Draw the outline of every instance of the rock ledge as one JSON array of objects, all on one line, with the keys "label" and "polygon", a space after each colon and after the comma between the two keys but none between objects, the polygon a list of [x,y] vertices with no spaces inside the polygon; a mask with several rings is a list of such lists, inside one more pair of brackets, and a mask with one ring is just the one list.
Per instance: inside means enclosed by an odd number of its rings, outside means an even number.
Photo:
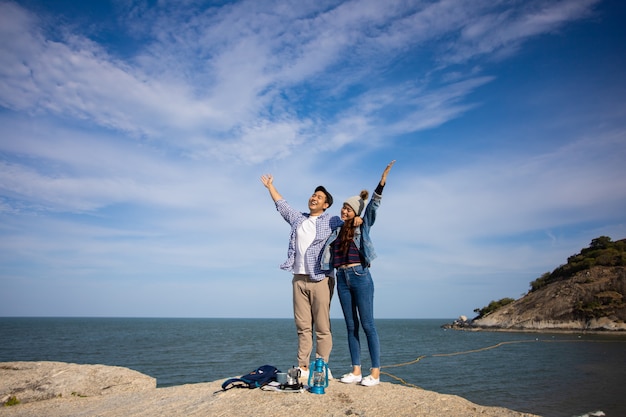
[{"label": "rock ledge", "polygon": [[290,417],[294,415],[338,416],[428,416],[469,417],[473,416],[514,417],[532,417],[533,415],[498,407],[480,406],[455,395],[447,395],[385,382],[375,387],[365,387],[345,384],[332,380],[324,395],[276,392],[257,389],[235,389],[220,391],[223,380],[156,389],[156,379],[126,368],[98,365],[82,365],[53,362],[0,362],[0,398],[7,399],[13,395],[21,402],[17,405],[0,407],[0,416],[25,417],[45,416],[50,417],[85,417],[89,416],[110,417],[123,417],[144,416],[148,417],[255,416]]}]

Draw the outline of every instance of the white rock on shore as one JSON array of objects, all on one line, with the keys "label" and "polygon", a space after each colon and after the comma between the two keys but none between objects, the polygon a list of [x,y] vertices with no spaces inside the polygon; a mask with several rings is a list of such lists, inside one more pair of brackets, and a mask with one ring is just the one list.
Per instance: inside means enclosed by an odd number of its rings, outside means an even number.
[{"label": "white rock on shore", "polygon": [[480,406],[457,396],[440,394],[433,392],[384,382],[374,387],[344,384],[332,380],[324,395],[264,391],[260,389],[233,389],[223,392],[221,386],[223,380],[156,389],[156,379],[126,368],[98,365],[81,365],[56,362],[0,362],[0,397],[4,403],[10,397],[18,398],[21,404],[0,407],[0,416],[25,417],[130,417],[134,416],[165,417],[225,416],[285,417],[309,415],[314,416],[426,416],[467,417],[477,416],[510,417],[532,417],[533,415],[496,407]]}]

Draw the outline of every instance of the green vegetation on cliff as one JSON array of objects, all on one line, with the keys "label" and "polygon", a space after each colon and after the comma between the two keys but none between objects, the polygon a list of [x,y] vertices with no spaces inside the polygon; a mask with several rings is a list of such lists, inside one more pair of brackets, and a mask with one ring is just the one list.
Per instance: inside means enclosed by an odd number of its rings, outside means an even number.
[{"label": "green vegetation on cliff", "polygon": [[569,257],[567,264],[558,267],[550,273],[548,272],[530,283],[531,288],[530,293],[539,289],[551,283],[567,279],[571,277],[577,272],[589,269],[594,266],[626,266],[626,238],[612,243],[611,237],[602,236],[592,240],[589,247],[582,249],[580,253]]},{"label": "green vegetation on cliff", "polygon": [[475,319],[481,318],[490,313],[516,300],[510,298],[504,298],[497,301],[491,301],[488,306],[484,307],[480,309],[476,309],[473,311],[479,315]]}]

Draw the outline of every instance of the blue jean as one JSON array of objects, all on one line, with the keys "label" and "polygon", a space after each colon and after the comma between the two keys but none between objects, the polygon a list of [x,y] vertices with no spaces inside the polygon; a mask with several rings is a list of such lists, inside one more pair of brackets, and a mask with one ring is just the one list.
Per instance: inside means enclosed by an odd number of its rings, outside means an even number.
[{"label": "blue jean", "polygon": [[366,336],[370,355],[372,368],[380,368],[380,343],[374,320],[373,308],[374,294],[374,284],[368,268],[364,268],[360,265],[352,267],[337,269],[337,291],[344,315],[347,331],[349,349],[353,366],[360,366],[360,348],[359,327],[362,326]]}]

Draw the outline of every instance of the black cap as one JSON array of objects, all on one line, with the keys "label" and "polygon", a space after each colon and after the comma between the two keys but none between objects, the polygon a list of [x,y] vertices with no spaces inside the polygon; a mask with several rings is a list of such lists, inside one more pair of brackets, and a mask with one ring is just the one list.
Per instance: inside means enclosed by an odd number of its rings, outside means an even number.
[{"label": "black cap", "polygon": [[332,206],[333,202],[333,198],[331,194],[322,186],[320,185],[315,189],[315,193],[316,192],[320,191],[324,193],[326,197],[326,201],[328,205],[328,207]]}]

